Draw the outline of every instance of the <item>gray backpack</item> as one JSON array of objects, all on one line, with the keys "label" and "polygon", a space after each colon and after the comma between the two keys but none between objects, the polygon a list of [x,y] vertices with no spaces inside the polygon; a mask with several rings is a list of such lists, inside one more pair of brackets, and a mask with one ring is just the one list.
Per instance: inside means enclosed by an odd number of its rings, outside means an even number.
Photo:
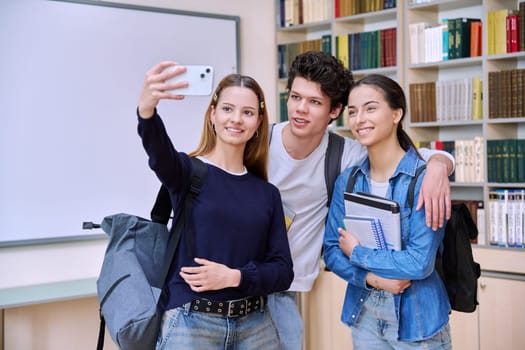
[{"label": "gray backpack", "polygon": [[[110,335],[119,348],[129,350],[146,350],[155,348],[160,329],[162,314],[159,304],[171,261],[178,245],[183,227],[190,222],[191,206],[198,193],[207,173],[207,165],[196,158],[190,158],[192,162],[192,171],[191,184],[178,216],[172,221],[174,229],[171,238],[167,226],[172,210],[168,191],[163,185],[160,189],[149,220],[128,214],[118,214],[105,217],[100,226],[109,237],[109,241],[97,283],[97,291],[100,308],[100,325],[97,348],[99,350],[103,348],[105,328],[106,325]],[[185,229],[185,235],[192,236],[189,224]],[[92,228],[99,226],[91,224]]]}]

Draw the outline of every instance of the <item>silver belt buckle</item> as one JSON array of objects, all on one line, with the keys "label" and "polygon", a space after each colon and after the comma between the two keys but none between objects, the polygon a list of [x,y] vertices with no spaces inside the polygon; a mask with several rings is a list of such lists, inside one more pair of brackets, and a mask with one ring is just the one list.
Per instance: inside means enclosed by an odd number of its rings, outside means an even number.
[{"label": "silver belt buckle", "polygon": [[[227,317],[237,317],[246,315],[248,312],[248,300],[246,299],[243,300],[233,301],[228,302],[228,310]],[[244,308],[240,307],[238,308],[240,309],[237,314],[233,314],[233,306],[234,304],[239,301],[245,302],[244,303]]]}]

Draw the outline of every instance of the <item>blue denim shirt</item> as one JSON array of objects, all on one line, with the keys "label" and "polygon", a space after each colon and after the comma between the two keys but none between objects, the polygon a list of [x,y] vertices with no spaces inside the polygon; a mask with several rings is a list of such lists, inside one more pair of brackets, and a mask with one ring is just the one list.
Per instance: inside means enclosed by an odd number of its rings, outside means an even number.
[{"label": "blue denim shirt", "polygon": [[[370,292],[365,280],[367,272],[372,272],[384,278],[413,280],[411,286],[405,290],[403,294],[394,295],[396,311],[399,321],[399,341],[416,341],[431,338],[447,325],[450,305],[445,287],[434,266],[437,251],[440,247],[444,234],[444,227],[434,231],[426,226],[424,210],[415,211],[424,173],[419,177],[415,189],[413,207],[408,208],[407,195],[409,184],[417,168],[424,163],[412,147],[402,159],[393,175],[389,180],[389,187],[386,196],[400,203],[400,211],[402,239],[402,251],[393,251],[372,249],[361,246],[355,247],[349,259],[339,247],[339,234],[337,230],[341,225],[345,210],[343,196],[351,169],[346,169],[336,180],[333,197],[330,207],[324,240],[324,258],[327,268],[348,282],[341,318],[343,322],[350,326],[355,325],[364,303]],[[367,158],[359,167],[353,192],[369,192],[370,176],[369,160]]]}]

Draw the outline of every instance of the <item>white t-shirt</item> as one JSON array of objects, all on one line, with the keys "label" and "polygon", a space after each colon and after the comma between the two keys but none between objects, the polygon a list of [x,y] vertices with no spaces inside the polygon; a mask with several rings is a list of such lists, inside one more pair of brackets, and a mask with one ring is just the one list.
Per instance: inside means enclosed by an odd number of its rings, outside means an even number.
[{"label": "white t-shirt", "polygon": [[[280,191],[285,211],[290,210],[295,216],[288,230],[288,236],[294,267],[294,280],[289,290],[294,291],[310,291],[319,272],[320,266],[320,256],[325,226],[325,219],[328,211],[327,202],[327,194],[324,173],[325,154],[328,143],[328,131],[324,136],[319,146],[303,160],[292,159],[285,149],[282,140],[282,130],[287,122],[274,125],[270,147],[269,174],[269,181],[276,186]],[[342,171],[350,165],[359,165],[365,158],[367,153],[365,148],[357,141],[346,138],[341,165]]]}]

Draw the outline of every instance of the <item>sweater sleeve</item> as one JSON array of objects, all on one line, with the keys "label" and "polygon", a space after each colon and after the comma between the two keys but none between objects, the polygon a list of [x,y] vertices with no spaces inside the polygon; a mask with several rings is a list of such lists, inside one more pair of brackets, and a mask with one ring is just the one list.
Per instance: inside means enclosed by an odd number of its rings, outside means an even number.
[{"label": "sweater sleeve", "polygon": [[154,116],[149,119],[140,118],[137,111],[138,121],[138,133],[142,140],[142,143],[148,157],[148,163],[150,167],[155,173],[159,179],[166,187],[172,191],[178,192],[183,184],[184,174],[190,172],[190,164],[184,160],[176,150],[173,145],[162,121],[156,110]]},{"label": "sweater sleeve", "polygon": [[290,287],[294,277],[293,266],[285,224],[282,204],[280,194],[275,186],[269,185],[272,189],[272,194],[274,206],[273,214],[267,241],[265,256],[264,261],[252,261],[241,268],[241,282],[239,288],[246,291],[251,295],[265,295],[286,290]]}]

